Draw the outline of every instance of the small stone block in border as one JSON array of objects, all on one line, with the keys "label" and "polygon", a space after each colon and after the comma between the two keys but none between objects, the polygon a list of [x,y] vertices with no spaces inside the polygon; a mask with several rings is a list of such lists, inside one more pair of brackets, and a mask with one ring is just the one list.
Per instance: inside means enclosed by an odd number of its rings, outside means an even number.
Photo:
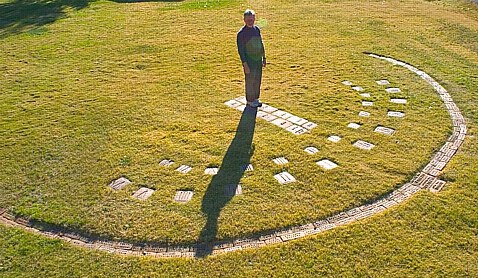
[{"label": "small stone block in border", "polygon": [[385,79],[381,79],[383,80],[379,80],[375,82],[379,85],[388,85],[391,83],[387,80]]},{"label": "small stone block in border", "polygon": [[369,101],[362,101],[362,106],[369,107],[369,106],[373,106],[373,102]]},{"label": "small stone block in border", "polygon": [[289,161],[284,157],[279,157],[274,159],[273,158],[273,162],[277,164],[278,165],[283,165],[288,163]]},{"label": "small stone block in border", "polygon": [[211,175],[215,175],[217,174],[219,169],[216,167],[212,167],[210,168],[206,168],[204,172],[204,174]]},{"label": "small stone block in border", "polygon": [[306,235],[302,232],[295,232],[293,233],[288,233],[280,236],[281,238],[284,242],[286,241],[295,239],[300,238],[305,236]]},{"label": "small stone block in border", "polygon": [[302,126],[308,129],[309,130],[313,129],[313,128],[317,127],[317,124],[316,124],[312,122],[308,122],[302,125]]},{"label": "small stone block in border", "polygon": [[224,187],[224,192],[225,196],[231,197],[234,196],[238,195],[242,195],[242,186],[239,184],[229,184]]},{"label": "small stone block in border", "polygon": [[241,111],[242,112],[246,109],[246,105],[241,105],[239,106],[238,106],[234,109]]},{"label": "small stone block in border", "polygon": [[405,99],[394,99],[396,98],[390,100],[390,102],[397,104],[406,104],[407,102],[407,100]]},{"label": "small stone block in border", "polygon": [[247,102],[246,97],[244,96],[239,97],[237,98],[233,100],[235,100],[243,104],[246,104]]},{"label": "small stone block in border", "polygon": [[388,111],[387,114],[387,116],[391,117],[395,117],[402,118],[405,116],[405,113],[397,111]]},{"label": "small stone block in border", "polygon": [[289,113],[281,110],[278,110],[272,113],[272,115],[273,115],[280,118],[285,119],[286,119],[292,116],[293,115]]},{"label": "small stone block in border", "polygon": [[389,93],[398,93],[402,91],[398,88],[386,88],[388,89],[384,89]]},{"label": "small stone block in border", "polygon": [[311,146],[306,148],[305,147],[304,151],[312,155],[320,151],[316,148]]},{"label": "small stone block in border", "polygon": [[296,135],[300,135],[305,133],[309,130],[302,127],[295,125],[291,125],[290,127],[286,128],[286,130]]},{"label": "small stone block in border", "polygon": [[273,121],[273,120],[277,119],[277,117],[270,114],[266,114],[268,113],[264,114],[260,116],[259,117],[269,122]]},{"label": "small stone block in border", "polygon": [[361,127],[361,125],[356,123],[350,123],[346,126],[353,129],[357,129]]},{"label": "small stone block in border", "polygon": [[438,179],[430,186],[429,190],[434,193],[436,193],[440,191],[444,186],[446,183],[445,181],[439,180]]},{"label": "small stone block in border", "polygon": [[327,138],[328,140],[333,142],[336,143],[340,141],[341,139],[341,137],[336,135],[332,135]]},{"label": "small stone block in border", "polygon": [[345,80],[341,82],[343,85],[350,86],[354,84],[351,82],[351,81]]},{"label": "small stone block in border", "polygon": [[114,181],[113,181],[109,184],[109,188],[110,187],[115,190],[119,190],[123,188],[132,182],[127,179],[127,178],[122,177],[118,179]]},{"label": "small stone block in border", "polygon": [[239,106],[243,105],[244,104],[240,102],[235,100],[230,100],[224,103],[227,106],[235,109],[236,108]]},{"label": "small stone block in border", "polygon": [[371,95],[368,93],[361,93],[360,96],[365,98],[369,98]]},{"label": "small stone block in border", "polygon": [[360,111],[358,115],[362,117],[369,117],[370,115],[370,113],[365,111]]},{"label": "small stone block in border", "polygon": [[286,120],[279,118],[276,119],[270,122],[273,124],[277,126],[285,129],[291,126],[292,124],[292,123]]},{"label": "small stone block in border", "polygon": [[287,119],[287,120],[293,123],[293,124],[300,125],[307,123],[308,121],[302,118],[296,116],[292,116]]},{"label": "small stone block in border", "polygon": [[352,89],[354,89],[356,91],[363,91],[364,89],[362,87],[358,86],[353,86]]},{"label": "small stone block in border", "polygon": [[193,191],[177,191],[175,197],[174,196],[174,201],[179,202],[184,202],[182,203],[188,202],[192,199],[193,195]]},{"label": "small stone block in border", "polygon": [[330,170],[337,167],[338,165],[335,163],[327,159],[324,159],[317,162],[315,163],[326,170]]},{"label": "small stone block in border", "polygon": [[296,180],[290,173],[286,172],[282,172],[273,176],[280,184],[286,184],[291,183],[296,181]]},{"label": "small stone block in border", "polygon": [[261,111],[267,112],[268,113],[272,113],[278,110],[278,109],[269,105],[265,104],[264,104],[258,109]]},{"label": "small stone block in border", "polygon": [[182,165],[175,170],[179,172],[180,172],[184,174],[185,174],[191,171],[192,169],[193,168],[187,165]]},{"label": "small stone block in border", "polygon": [[145,200],[149,198],[155,191],[155,190],[149,188],[143,187],[140,188],[140,189],[135,192],[133,192],[135,193],[131,196],[140,200]]},{"label": "small stone block in border", "polygon": [[377,126],[374,131],[378,133],[384,134],[387,135],[393,135],[393,134],[395,130],[391,128],[381,126]]},{"label": "small stone block in border", "polygon": [[359,140],[352,144],[354,145],[354,146],[359,148],[362,149],[367,150],[371,150],[374,146],[375,148],[375,145],[371,143],[361,140]]},{"label": "small stone block in border", "polygon": [[159,164],[161,166],[167,167],[173,164],[174,162],[172,160],[164,159],[166,160],[162,160]]}]

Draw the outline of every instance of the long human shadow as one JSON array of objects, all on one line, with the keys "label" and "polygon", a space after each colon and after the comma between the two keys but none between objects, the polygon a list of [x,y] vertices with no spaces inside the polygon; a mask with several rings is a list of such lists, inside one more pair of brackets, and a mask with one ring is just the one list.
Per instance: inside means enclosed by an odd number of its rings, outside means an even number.
[{"label": "long human shadow", "polygon": [[252,142],[255,128],[257,109],[246,107],[242,114],[235,136],[228,148],[219,169],[217,174],[213,177],[209,185],[202,201],[201,211],[207,216],[207,221],[200,234],[196,254],[197,257],[204,257],[212,253],[212,247],[217,235],[218,227],[218,219],[221,211],[234,196],[238,185],[253,154]]}]

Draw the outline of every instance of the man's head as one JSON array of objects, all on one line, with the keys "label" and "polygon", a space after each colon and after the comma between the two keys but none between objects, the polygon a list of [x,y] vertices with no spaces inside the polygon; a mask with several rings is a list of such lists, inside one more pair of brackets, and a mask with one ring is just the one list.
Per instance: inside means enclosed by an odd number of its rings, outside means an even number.
[{"label": "man's head", "polygon": [[247,27],[252,27],[254,26],[255,18],[255,12],[253,10],[249,9],[247,9],[244,13],[244,21]]}]

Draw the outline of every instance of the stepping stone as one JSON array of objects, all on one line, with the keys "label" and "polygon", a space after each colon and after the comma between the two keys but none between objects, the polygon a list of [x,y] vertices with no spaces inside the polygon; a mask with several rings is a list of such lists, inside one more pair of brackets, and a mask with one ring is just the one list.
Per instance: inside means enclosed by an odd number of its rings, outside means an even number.
[{"label": "stepping stone", "polygon": [[291,183],[296,181],[296,180],[290,173],[286,172],[282,172],[273,176],[280,184],[286,184]]},{"label": "stepping stone", "polygon": [[246,106],[247,105],[242,105],[238,106],[234,109],[236,109],[242,112],[245,110]]},{"label": "stepping stone", "polygon": [[292,116],[287,119],[287,120],[294,124],[299,125],[301,125],[307,123],[308,121],[302,118],[296,116]]},{"label": "stepping stone", "polygon": [[241,165],[241,170],[242,172],[253,171],[254,169],[252,164],[247,164],[242,166]]},{"label": "stepping stone", "polygon": [[247,101],[245,96],[243,96],[233,99],[243,104],[247,104]]},{"label": "stepping stone", "polygon": [[368,98],[371,96],[369,93],[361,93],[360,96]]},{"label": "stepping stone", "polygon": [[185,174],[191,171],[192,169],[193,168],[187,165],[182,165],[175,170],[179,172],[180,172],[184,174]]},{"label": "stepping stone", "polygon": [[371,143],[361,140],[359,140],[352,144],[355,146],[361,149],[367,150],[371,150],[375,145]]},{"label": "stepping stone", "polygon": [[235,109],[236,108],[239,106],[243,105],[244,104],[240,102],[235,100],[230,100],[226,102],[223,104],[227,105],[227,106]]},{"label": "stepping stone", "polygon": [[263,113],[265,114],[260,114],[259,117],[269,122],[273,121],[273,120],[277,119],[277,117],[272,115],[273,114]]},{"label": "stepping stone", "polygon": [[211,175],[216,175],[218,172],[218,168],[216,167],[212,167],[210,168],[206,168],[204,172],[204,174]]},{"label": "stepping stone", "polygon": [[333,142],[336,143],[340,141],[341,139],[341,137],[335,135],[331,135],[333,136],[330,136],[327,138],[328,140]]},{"label": "stepping stone", "polygon": [[260,111],[263,111],[268,113],[272,113],[276,111],[277,109],[278,111],[278,109],[271,106],[263,103],[264,104],[260,107],[259,108]]},{"label": "stepping stone", "polygon": [[283,165],[288,163],[289,161],[284,157],[279,157],[274,159],[273,158],[273,162],[277,164],[278,165]]},{"label": "stepping stone", "polygon": [[370,115],[370,113],[365,111],[360,111],[358,115],[362,117],[369,117]]},{"label": "stepping stone", "polygon": [[391,99],[390,102],[398,104],[406,104],[407,102],[407,100],[405,99]]},{"label": "stepping stone", "polygon": [[386,88],[388,89],[384,89],[389,93],[398,93],[402,91],[398,88]]},{"label": "stepping stone", "polygon": [[292,125],[286,129],[288,131],[294,134],[299,135],[306,133],[309,130],[302,127],[296,125]]},{"label": "stepping stone", "polygon": [[188,202],[192,199],[193,195],[193,191],[177,191],[175,197],[174,196],[174,201],[179,202]]},{"label": "stepping stone", "polygon": [[120,190],[132,182],[127,179],[128,178],[120,177],[119,179],[113,181],[108,185],[113,189],[118,191],[119,190]]},{"label": "stepping stone", "polygon": [[329,170],[337,167],[338,165],[335,163],[327,159],[324,159],[322,160],[315,163],[326,170]]},{"label": "stepping stone", "polygon": [[289,113],[281,110],[278,110],[272,113],[272,115],[273,115],[280,118],[285,119],[287,119],[293,115]]},{"label": "stepping stone", "polygon": [[320,151],[316,148],[314,147],[308,147],[304,149],[304,151],[312,155]]},{"label": "stepping stone", "polygon": [[302,127],[304,127],[308,129],[309,130],[313,129],[313,128],[317,127],[317,124],[316,124],[312,122],[308,122],[302,125]]},{"label": "stepping stone", "polygon": [[164,159],[166,160],[162,160],[159,164],[161,166],[167,167],[173,164],[174,162],[171,160]]},{"label": "stepping stone", "polygon": [[369,101],[362,101],[362,106],[373,106],[373,102]]},{"label": "stepping stone", "polygon": [[405,115],[405,113],[396,111],[390,111],[386,113],[388,114],[387,115],[391,117],[396,117],[403,118]]},{"label": "stepping stone", "polygon": [[351,81],[345,80],[341,82],[343,83],[341,84],[348,86],[354,85],[353,84]]},{"label": "stepping stone", "polygon": [[230,197],[237,195],[242,195],[242,188],[240,184],[234,185],[236,184],[229,184],[224,187],[224,195]]},{"label": "stepping stone", "polygon": [[362,87],[358,86],[353,86],[352,89],[354,89],[356,91],[363,91],[364,89]]},{"label": "stepping stone", "polygon": [[270,122],[273,124],[280,127],[285,129],[291,126],[292,124],[292,123],[286,120],[279,118],[276,119]]},{"label": "stepping stone", "polygon": [[135,192],[133,192],[135,193],[131,196],[140,200],[145,200],[149,198],[155,191],[155,190],[149,188],[143,187],[140,188],[140,189]]},{"label": "stepping stone", "polygon": [[381,79],[383,80],[379,80],[375,82],[379,85],[388,85],[391,83],[387,80],[385,79]]},{"label": "stepping stone", "polygon": [[390,128],[381,126],[377,126],[374,131],[380,133],[388,135],[392,135],[393,134],[395,130]]},{"label": "stepping stone", "polygon": [[361,125],[356,123],[349,123],[347,127],[354,129],[357,129],[361,127]]}]

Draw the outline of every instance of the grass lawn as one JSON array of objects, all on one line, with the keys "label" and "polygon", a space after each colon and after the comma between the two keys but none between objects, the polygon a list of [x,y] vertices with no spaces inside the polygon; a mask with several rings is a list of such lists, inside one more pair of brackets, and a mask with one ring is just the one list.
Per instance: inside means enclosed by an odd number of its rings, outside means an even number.
[{"label": "grass lawn", "polygon": [[[66,243],[29,234],[21,230],[0,226],[0,277],[121,277],[166,276],[373,276],[478,276],[477,156],[476,123],[478,119],[478,5],[465,1],[238,1],[57,1],[0,1],[0,206],[32,220],[105,238],[133,242],[191,243],[205,239],[230,239],[307,223],[367,203],[405,183],[430,160],[452,132],[452,124],[446,108],[434,89],[413,73],[362,54],[370,51],[410,63],[431,75],[449,92],[467,120],[468,134],[462,147],[440,176],[449,183],[437,194],[423,192],[382,215],[291,243],[196,260],[180,259],[163,260],[117,256],[70,246]],[[222,202],[215,194],[219,180],[203,173],[208,166],[236,165],[228,161],[242,158],[233,148],[241,113],[226,106],[224,102],[243,95],[243,78],[235,44],[236,33],[242,25],[242,11],[250,6],[257,11],[269,64],[264,72],[261,101],[318,124],[310,133],[297,136],[257,118],[252,143],[246,150],[255,169],[239,179],[244,193],[225,202],[217,218],[217,231],[203,232],[208,217],[218,212],[208,202]],[[177,190],[194,190],[192,201],[183,204],[172,201]],[[272,176],[285,170],[298,179],[295,183],[280,185]],[[118,192],[108,187],[110,181],[123,176],[134,182]],[[145,202],[130,197],[140,186],[156,190]],[[363,87],[372,96],[366,99],[341,82],[345,79]],[[359,150],[351,144],[360,138],[377,146],[370,151]],[[327,172],[315,164],[326,157],[340,166]],[[384,79],[402,91],[392,95],[374,81]],[[372,132],[378,124],[396,129],[392,137]],[[407,98],[407,105],[390,104],[390,96]],[[387,117],[388,110],[405,112],[404,119]],[[277,166],[271,160],[284,155],[290,163]],[[185,175],[174,170],[183,164],[194,167]],[[162,159],[175,160],[171,168],[158,165]],[[337,144],[326,140],[331,134],[343,137]],[[303,150],[310,145],[320,150],[312,156]],[[363,125],[357,130],[346,128],[351,121]],[[372,107],[361,107],[362,99],[375,102]],[[371,112],[368,118],[357,116],[360,110]]]}]

